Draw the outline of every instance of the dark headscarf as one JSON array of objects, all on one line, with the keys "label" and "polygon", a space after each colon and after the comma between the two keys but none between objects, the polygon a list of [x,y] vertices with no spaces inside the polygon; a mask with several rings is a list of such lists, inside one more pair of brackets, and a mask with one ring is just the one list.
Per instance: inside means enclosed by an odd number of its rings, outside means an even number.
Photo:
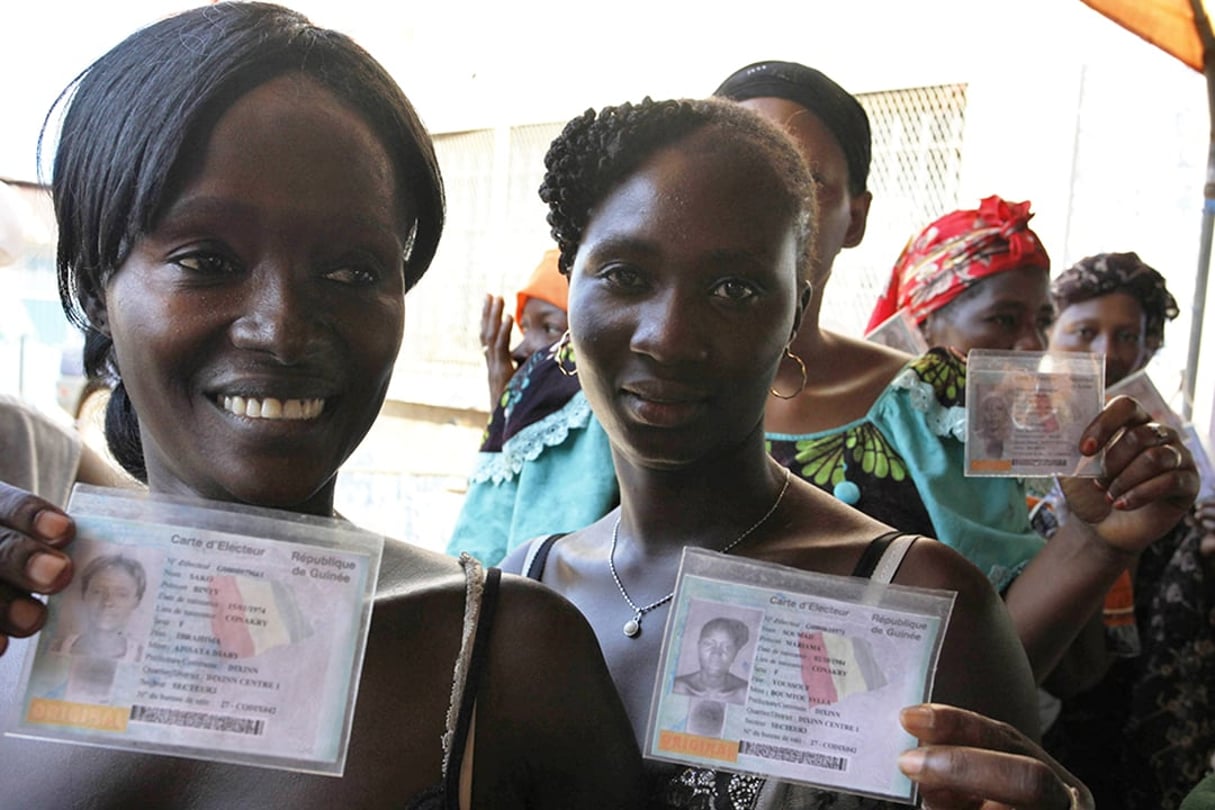
[{"label": "dark headscarf", "polygon": [[1163,276],[1145,263],[1134,252],[1097,254],[1082,259],[1058,276],[1052,283],[1051,294],[1057,311],[1061,312],[1070,305],[1116,292],[1124,292],[1139,302],[1145,313],[1146,337],[1162,340],[1165,321],[1175,319],[1179,313],[1178,305],[1167,289]]},{"label": "dark headscarf", "polygon": [[818,117],[831,132],[842,149],[847,163],[852,193],[857,194],[865,191],[871,158],[871,132],[867,114],[855,98],[820,71],[797,63],[778,61],[761,61],[736,71],[717,88],[713,95],[737,101],[769,97],[785,99],[804,107]]}]

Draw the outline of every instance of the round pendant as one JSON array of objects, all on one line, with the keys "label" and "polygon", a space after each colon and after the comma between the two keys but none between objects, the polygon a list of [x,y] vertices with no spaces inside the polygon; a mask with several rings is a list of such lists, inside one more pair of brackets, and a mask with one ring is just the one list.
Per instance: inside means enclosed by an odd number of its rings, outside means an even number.
[{"label": "round pendant", "polygon": [[636,637],[640,633],[641,627],[640,622],[636,619],[631,619],[623,625],[623,631],[626,636],[630,638]]},{"label": "round pendant", "polygon": [[849,505],[854,505],[859,502],[861,494],[859,486],[849,480],[844,480],[837,483],[833,489],[833,495],[842,502]]}]

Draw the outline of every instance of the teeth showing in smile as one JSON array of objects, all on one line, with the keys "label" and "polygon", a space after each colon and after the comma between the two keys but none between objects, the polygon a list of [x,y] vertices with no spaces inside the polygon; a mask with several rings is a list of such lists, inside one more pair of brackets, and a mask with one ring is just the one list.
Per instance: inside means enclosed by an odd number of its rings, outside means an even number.
[{"label": "teeth showing in smile", "polygon": [[255,419],[308,420],[317,418],[324,409],[324,399],[297,399],[281,400],[270,397],[260,399],[249,397],[224,395],[220,399],[222,407],[230,413]]}]

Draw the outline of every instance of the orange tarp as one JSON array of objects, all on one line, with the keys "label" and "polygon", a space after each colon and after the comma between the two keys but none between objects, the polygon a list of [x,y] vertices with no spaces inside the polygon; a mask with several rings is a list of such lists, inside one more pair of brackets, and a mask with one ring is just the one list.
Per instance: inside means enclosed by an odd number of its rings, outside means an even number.
[{"label": "orange tarp", "polygon": [[[1202,41],[1195,25],[1191,0],[1081,0],[1087,5],[1198,71],[1203,73],[1203,50]],[[1210,19],[1209,0],[1201,0],[1201,4]]]}]

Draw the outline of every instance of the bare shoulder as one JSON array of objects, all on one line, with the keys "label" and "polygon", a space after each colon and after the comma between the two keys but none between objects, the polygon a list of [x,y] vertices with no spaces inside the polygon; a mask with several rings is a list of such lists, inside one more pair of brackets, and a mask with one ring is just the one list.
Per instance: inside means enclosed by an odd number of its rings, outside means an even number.
[{"label": "bare shoulder", "polygon": [[389,648],[417,646],[443,658],[453,658],[459,641],[468,591],[466,574],[458,560],[391,539],[387,539],[377,585],[371,632],[372,641]]},{"label": "bare shoulder", "polygon": [[478,721],[493,733],[477,734],[477,795],[491,795],[504,806],[616,808],[640,805],[640,758],[629,722],[595,637],[587,621],[571,602],[537,582],[503,573],[489,645],[489,675],[478,695]]},{"label": "bare shoulder", "polygon": [[523,698],[525,703],[542,693],[550,695],[587,689],[614,691],[599,644],[587,620],[569,600],[540,583],[515,575],[503,573],[494,616],[490,658],[498,691],[513,693],[515,699]]},{"label": "bare shoulder", "polygon": [[969,599],[990,599],[998,601],[998,596],[990,582],[979,569],[954,549],[932,538],[921,537],[908,552],[896,580],[900,584],[927,588],[952,590]]},{"label": "bare shoulder", "polygon": [[[795,477],[790,481],[787,501],[789,508],[783,517],[784,545],[813,553],[822,549],[833,548],[845,553],[845,557],[858,558],[873,539],[890,531],[891,527],[849,506],[805,481]],[[819,568],[814,565],[798,565],[794,567]]]},{"label": "bare shoulder", "polygon": [[955,592],[956,599],[947,628],[933,692],[933,700],[970,709],[1011,724],[1037,739],[1037,710],[1032,673],[1022,645],[1016,635],[1006,608],[991,583],[973,564],[945,544],[923,537],[911,547],[895,581],[900,584]]},{"label": "bare shoulder", "polygon": [[502,573],[498,606],[500,621],[495,623],[502,638],[525,643],[533,655],[544,653],[560,655],[563,648],[572,643],[594,645],[594,652],[598,653],[597,643],[586,619],[569,600],[544,585],[519,575]]}]

